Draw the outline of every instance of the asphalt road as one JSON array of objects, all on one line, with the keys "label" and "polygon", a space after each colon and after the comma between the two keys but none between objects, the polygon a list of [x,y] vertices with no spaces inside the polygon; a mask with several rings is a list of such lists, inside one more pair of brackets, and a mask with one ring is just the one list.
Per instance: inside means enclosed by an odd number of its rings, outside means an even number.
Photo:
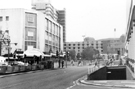
[{"label": "asphalt road", "polygon": [[0,78],[0,89],[67,89],[67,87],[69,87],[73,85],[73,81],[74,81],[83,76],[87,74],[87,66],[80,67],[74,66],[70,66],[70,67],[63,69],[51,70],[47,70],[39,71],[35,73],[31,73],[19,75],[13,76],[8,77]]}]

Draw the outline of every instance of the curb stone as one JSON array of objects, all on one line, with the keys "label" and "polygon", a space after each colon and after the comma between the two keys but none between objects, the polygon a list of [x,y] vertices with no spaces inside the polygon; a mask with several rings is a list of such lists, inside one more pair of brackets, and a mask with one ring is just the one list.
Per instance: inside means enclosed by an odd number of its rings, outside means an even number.
[{"label": "curb stone", "polygon": [[135,85],[123,85],[125,86],[121,85],[107,85],[109,84],[105,85],[107,84],[94,83],[87,82],[84,80],[79,80],[80,83],[84,84],[89,85],[102,86],[111,87],[124,88],[135,88]]},{"label": "curb stone", "polygon": [[4,75],[0,75],[0,78],[3,78],[13,76],[25,74],[34,73],[41,71],[42,71],[44,70],[40,70],[36,71],[31,71],[27,72],[15,73]]}]

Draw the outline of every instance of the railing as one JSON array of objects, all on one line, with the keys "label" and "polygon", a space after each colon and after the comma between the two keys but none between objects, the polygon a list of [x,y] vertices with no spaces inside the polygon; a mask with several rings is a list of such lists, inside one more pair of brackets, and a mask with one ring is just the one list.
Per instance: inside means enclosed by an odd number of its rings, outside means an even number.
[{"label": "railing", "polygon": [[134,73],[134,68],[132,64],[134,64],[135,63],[134,59],[128,58],[127,57],[126,65],[130,68],[133,73]]},{"label": "railing", "polygon": [[93,65],[89,65],[91,66],[88,66],[88,74],[90,74],[94,72],[103,67],[102,65],[96,65],[98,66]]}]

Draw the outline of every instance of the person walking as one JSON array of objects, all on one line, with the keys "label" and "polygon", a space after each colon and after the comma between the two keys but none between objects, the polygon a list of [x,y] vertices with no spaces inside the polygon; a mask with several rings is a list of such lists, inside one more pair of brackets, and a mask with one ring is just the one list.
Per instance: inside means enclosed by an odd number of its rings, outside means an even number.
[{"label": "person walking", "polygon": [[64,66],[64,60],[62,60],[62,69]]},{"label": "person walking", "polygon": [[59,58],[59,67],[60,69],[61,62]]}]

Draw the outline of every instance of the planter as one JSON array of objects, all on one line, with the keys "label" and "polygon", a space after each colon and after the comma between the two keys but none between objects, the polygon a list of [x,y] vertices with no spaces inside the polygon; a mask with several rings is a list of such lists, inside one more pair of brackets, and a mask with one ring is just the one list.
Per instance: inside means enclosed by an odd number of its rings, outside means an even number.
[{"label": "planter", "polygon": [[44,68],[44,65],[40,65],[40,67],[43,71]]},{"label": "planter", "polygon": [[20,72],[22,72],[26,70],[25,67],[26,66],[20,66]]},{"label": "planter", "polygon": [[27,65],[29,66],[26,66],[27,71],[31,71],[32,70],[32,66],[31,65]]},{"label": "planter", "polygon": [[0,74],[2,74],[6,73],[7,67],[8,66],[0,66]]},{"label": "planter", "polygon": [[37,65],[32,65],[32,70],[36,70],[37,69]]},{"label": "planter", "polygon": [[13,67],[12,66],[8,66],[6,72],[7,73],[13,73]]},{"label": "planter", "polygon": [[13,66],[13,72],[19,72],[19,66]]}]

